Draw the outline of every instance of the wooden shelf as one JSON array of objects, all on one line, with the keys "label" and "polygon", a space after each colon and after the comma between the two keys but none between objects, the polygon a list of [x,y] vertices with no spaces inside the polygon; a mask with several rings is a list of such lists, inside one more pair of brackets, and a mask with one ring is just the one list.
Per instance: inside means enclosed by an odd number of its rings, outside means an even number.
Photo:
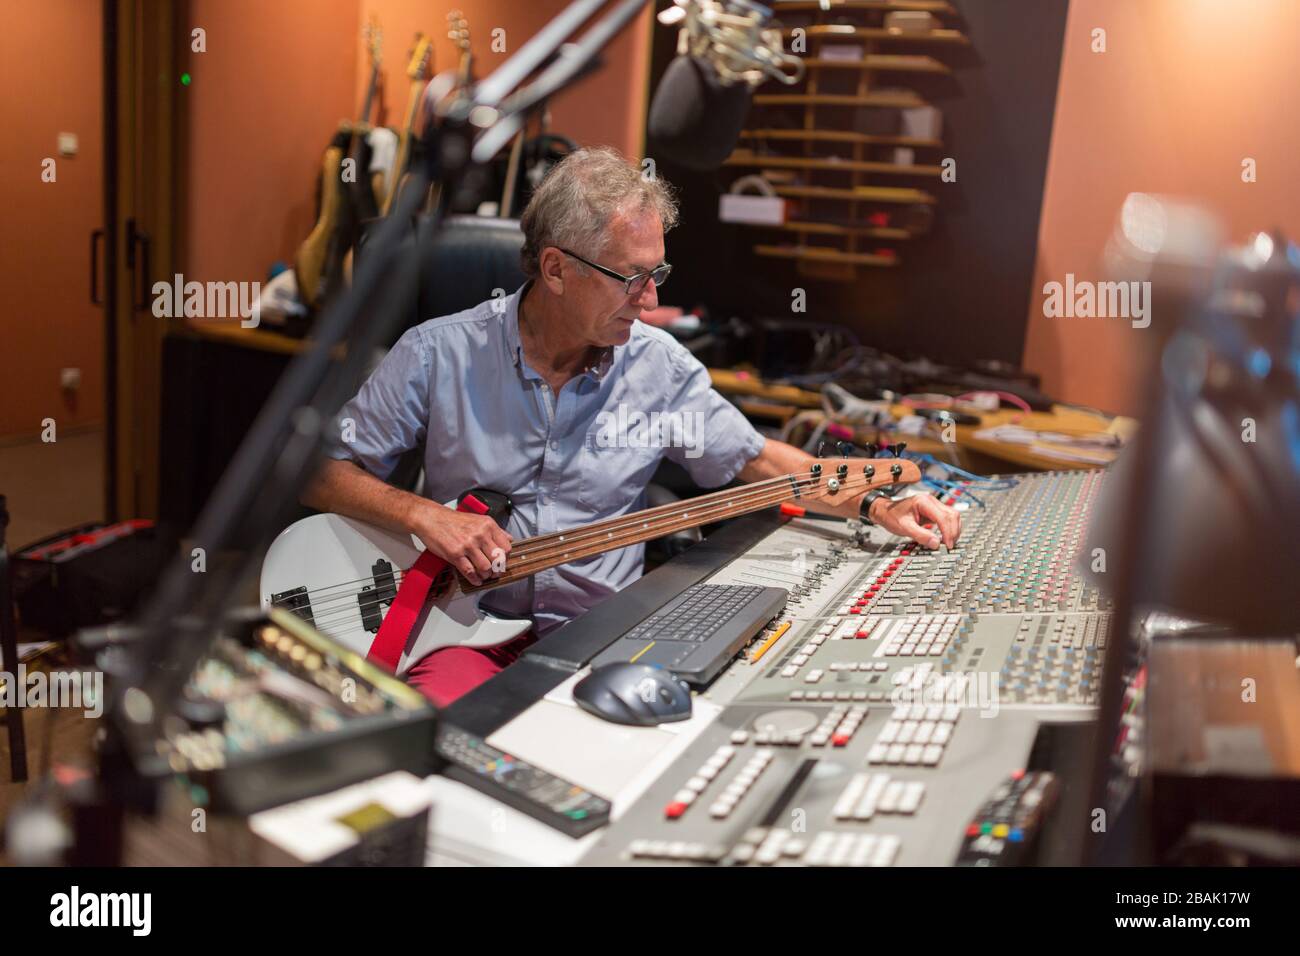
[{"label": "wooden shelf", "polygon": [[804,58],[805,69],[862,69],[882,71],[950,74],[951,70],[947,65],[929,56],[922,56],[871,54],[860,60],[843,60],[820,57]]},{"label": "wooden shelf", "polygon": [[798,221],[792,221],[781,224],[736,223],[757,228],[764,228],[808,234],[851,236],[891,240],[908,240],[914,238],[914,234],[905,229],[893,227],[849,226],[829,223]]},{"label": "wooden shelf", "polygon": [[784,246],[756,245],[753,250],[760,256],[851,265],[866,265],[882,267],[893,267],[898,265],[898,261],[895,257],[880,256],[867,253],[851,253],[836,249],[807,246]]},{"label": "wooden shelf", "polygon": [[762,94],[753,96],[753,103],[760,106],[793,105],[821,105],[890,108],[916,108],[930,105],[917,94],[909,92],[871,93],[863,95],[823,94]]},{"label": "wooden shelf", "polygon": [[[825,24],[798,28],[805,31],[804,35],[811,40],[842,39],[879,40],[925,43],[930,42],[960,45],[969,45],[969,39],[959,31],[950,29],[938,29],[923,33],[911,33],[898,30],[873,27],[855,27],[847,25],[833,25]],[[784,29],[783,36],[788,40],[793,34],[792,29]]]},{"label": "wooden shelf", "polygon": [[779,17],[781,11],[808,12],[834,12],[838,10],[891,11],[908,11],[955,15],[957,11],[945,0],[792,0],[788,2],[777,0],[769,5]]},{"label": "wooden shelf", "polygon": [[902,165],[883,162],[850,160],[837,158],[812,158],[760,155],[742,151],[724,160],[724,165],[785,169],[810,169],[849,172],[868,172],[894,175],[917,176],[940,176],[943,168],[936,165]]},{"label": "wooden shelf", "polygon": [[859,187],[852,189],[815,186],[777,186],[773,188],[777,195],[795,198],[830,199],[843,199],[870,202],[910,204],[908,203],[936,204],[937,200],[933,195],[917,189],[885,187]]},{"label": "wooden shelf", "polygon": [[922,148],[941,148],[943,144],[941,140],[889,134],[866,134],[848,131],[830,130],[802,130],[761,128],[750,130],[741,130],[740,139],[758,139],[830,142],[870,145],[889,145]]},{"label": "wooden shelf", "polygon": [[855,109],[939,110],[916,87],[924,81],[913,77],[953,74],[942,51],[971,44],[964,32],[938,24],[961,25],[951,0],[780,0],[771,4],[777,16],[792,14],[781,28],[784,38],[816,41],[811,48],[799,47],[806,70],[802,85],[793,90],[762,92],[752,98],[754,106],[782,110],[756,119],[740,135],[742,143],[725,161],[733,178],[754,170],[767,182],[772,195],[795,201],[786,207],[795,220],[779,224],[747,223],[766,244],[753,245],[755,255],[792,261],[797,274],[822,280],[852,282],[862,267],[895,267],[901,263],[892,243],[914,239],[926,231],[930,213],[899,223],[872,208],[882,204],[935,207],[939,190],[875,185],[896,182],[925,185],[943,178],[934,152],[919,162],[902,149],[944,150],[944,142],[930,124],[908,129],[923,135],[902,135],[902,131],[858,132]]}]

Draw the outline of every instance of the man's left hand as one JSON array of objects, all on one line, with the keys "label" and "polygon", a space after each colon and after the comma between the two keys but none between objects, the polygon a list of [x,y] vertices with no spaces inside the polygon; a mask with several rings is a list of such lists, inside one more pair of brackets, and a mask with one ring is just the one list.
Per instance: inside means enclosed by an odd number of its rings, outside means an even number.
[{"label": "man's left hand", "polygon": [[[961,532],[960,514],[954,509],[940,502],[930,494],[919,494],[891,501],[887,498],[878,498],[872,504],[869,514],[871,521],[886,531],[909,538],[930,549],[938,549],[942,543],[950,549],[955,546]],[[933,530],[925,529],[922,525],[929,522],[934,524]]]}]

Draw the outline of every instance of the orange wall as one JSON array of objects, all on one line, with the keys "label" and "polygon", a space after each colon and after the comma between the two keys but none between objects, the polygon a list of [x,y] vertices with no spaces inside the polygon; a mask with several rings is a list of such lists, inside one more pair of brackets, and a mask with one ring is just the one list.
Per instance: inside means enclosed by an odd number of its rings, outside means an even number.
[{"label": "orange wall", "polygon": [[[565,5],[565,0],[468,0],[464,2],[385,0],[191,0],[188,29],[201,25],[207,32],[207,53],[189,53],[186,67],[195,79],[184,94],[188,111],[183,209],[185,218],[180,263],[188,280],[262,280],[274,260],[288,262],[314,222],[315,184],[321,156],[340,119],[356,115],[370,74],[360,30],[373,10],[382,25],[386,91],[380,103],[380,121],[394,127],[402,124],[408,96],[407,62],[413,34],[420,29],[436,38],[434,70],[451,69],[458,59],[447,33],[446,12],[461,8],[468,19],[480,77],[507,55],[490,51],[491,29],[506,29],[507,53],[514,51]],[[649,9],[609,49],[606,71],[553,101],[554,129],[585,143],[609,143],[633,154],[640,151],[651,18]]]},{"label": "orange wall", "polygon": [[[89,236],[102,218],[102,154],[100,4],[74,0],[44,0],[36,4],[7,4],[0,45],[0,201],[4,221],[0,225],[0,436],[38,434],[44,417],[53,417],[60,428],[103,422],[103,313],[88,302]],[[83,381],[78,393],[64,395],[59,384],[60,368],[80,367]],[[80,151],[74,158],[57,155],[57,135],[61,132],[77,133]],[[57,182],[41,182],[42,160],[55,158]]]},{"label": "orange wall", "polygon": [[351,113],[356,65],[358,20],[357,0],[192,0],[186,33],[196,26],[206,30],[206,53],[189,52],[185,67],[194,79],[183,92],[188,117],[182,205],[184,224],[180,262],[187,279],[202,281],[261,281],[274,260],[292,263],[292,255],[315,221],[315,188],[322,154],[340,120]]},{"label": "orange wall", "polygon": [[[1294,238],[1300,237],[1300,186],[1295,179],[1296,156],[1300,155],[1300,125],[1293,100],[1300,85],[1300,64],[1295,41],[1300,35],[1300,4],[1290,0],[1074,0],[1070,7],[1043,204],[1035,285],[1029,308],[1025,366],[1043,373],[1045,390],[1068,401],[1133,412],[1142,353],[1155,334],[1114,319],[1044,318],[1042,285],[1074,273],[1077,279],[1104,279],[1099,260],[1125,194],[1134,190],[1193,197],[1222,219],[1229,238],[1238,242],[1256,229],[1280,226]],[[1091,53],[1091,32],[1096,26],[1107,30],[1107,53]],[[1258,182],[1242,183],[1240,165],[1246,156],[1256,159]]]},{"label": "orange wall", "polygon": [[[469,25],[475,77],[481,79],[509,57],[565,7],[570,0],[361,0],[359,22],[365,23],[373,12],[383,28],[384,90],[378,121],[396,128],[402,123],[408,103],[409,81],[405,74],[414,35],[419,30],[434,38],[433,72],[438,73],[457,67],[460,55],[447,36],[447,12],[461,9]],[[653,12],[648,6],[605,51],[603,69],[551,100],[552,131],[569,136],[582,145],[612,145],[629,155],[640,155],[645,121],[645,105]],[[358,70],[353,112],[361,105],[369,76],[364,44],[358,39]],[[492,50],[492,30],[504,29],[505,51]]]}]

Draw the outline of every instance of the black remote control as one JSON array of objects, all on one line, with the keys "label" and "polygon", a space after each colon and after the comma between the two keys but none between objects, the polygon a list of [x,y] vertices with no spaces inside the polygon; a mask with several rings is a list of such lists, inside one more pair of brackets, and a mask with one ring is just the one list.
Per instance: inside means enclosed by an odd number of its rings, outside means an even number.
[{"label": "black remote control", "polygon": [[957,866],[1018,866],[1030,861],[1045,817],[1057,798],[1059,785],[1054,774],[1047,772],[1029,772],[1018,770],[995,790],[977,812],[967,828],[956,862]]},{"label": "black remote control", "polygon": [[611,806],[608,801],[572,783],[491,746],[481,738],[462,729],[444,726],[439,732],[436,744],[437,753],[448,762],[443,774],[473,787],[573,837],[581,836],[608,823]]}]

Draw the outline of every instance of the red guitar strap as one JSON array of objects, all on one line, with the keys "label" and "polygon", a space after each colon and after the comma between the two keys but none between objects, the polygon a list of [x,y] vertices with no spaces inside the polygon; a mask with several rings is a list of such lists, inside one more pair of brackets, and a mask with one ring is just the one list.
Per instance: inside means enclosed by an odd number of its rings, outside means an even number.
[{"label": "red guitar strap", "polygon": [[[426,601],[433,582],[447,565],[447,561],[426,549],[404,575],[388,612],[385,616],[367,655],[370,660],[380,663],[395,672],[412,630]],[[457,507],[457,511],[485,514],[489,511],[488,507],[472,495],[467,495]]]}]

